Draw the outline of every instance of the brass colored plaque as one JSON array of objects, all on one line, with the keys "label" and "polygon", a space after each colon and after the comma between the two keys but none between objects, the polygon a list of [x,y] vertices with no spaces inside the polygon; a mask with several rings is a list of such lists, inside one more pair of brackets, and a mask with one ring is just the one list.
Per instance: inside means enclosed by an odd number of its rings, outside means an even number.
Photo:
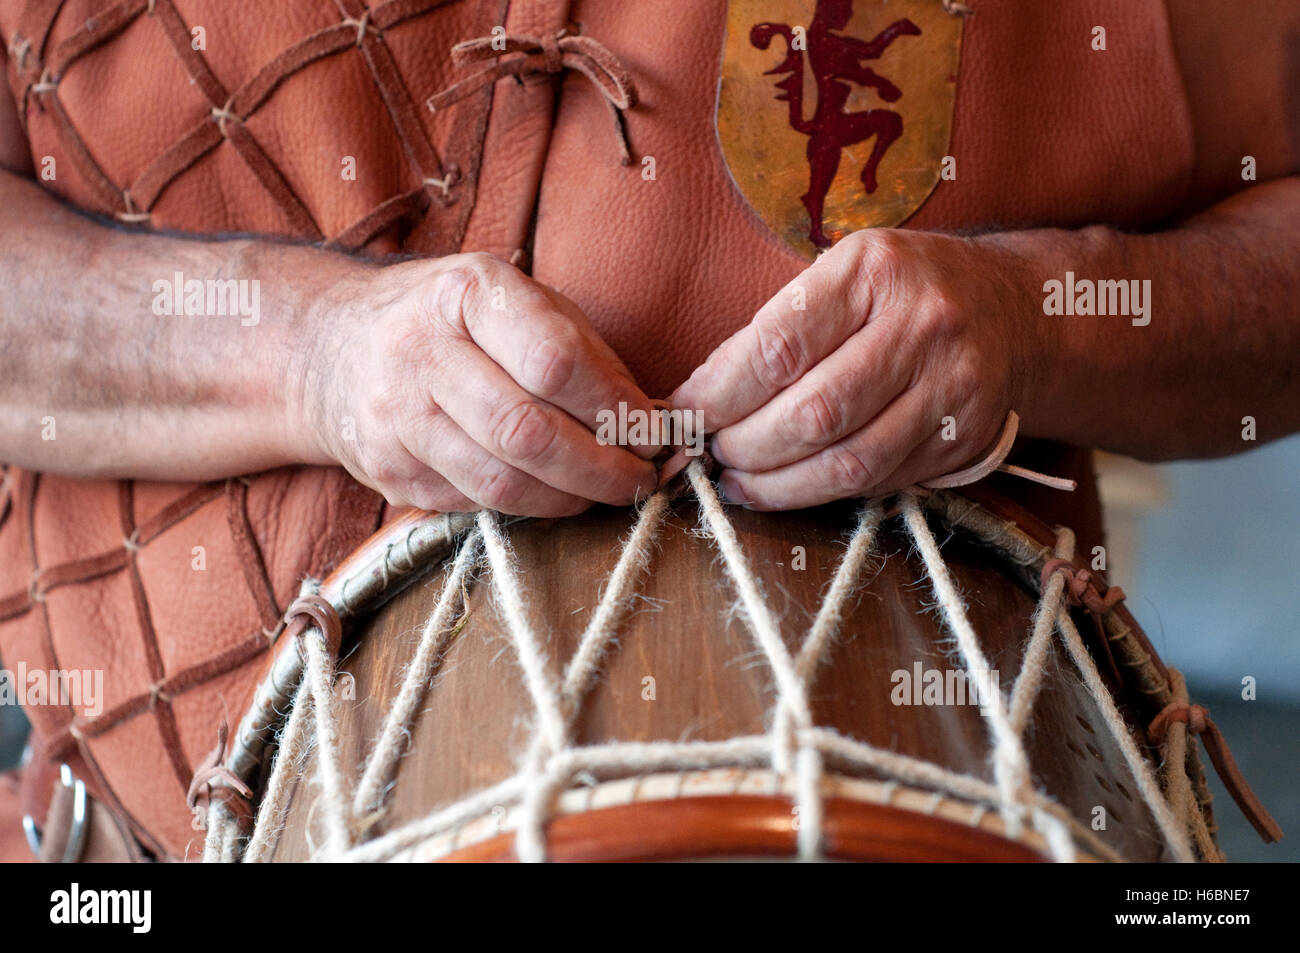
[{"label": "brass colored plaque", "polygon": [[790,245],[810,258],[856,229],[899,225],[921,206],[937,184],[950,140],[963,19],[946,11],[941,0],[729,0],[727,28],[716,123],[723,152],[734,181],[760,216]]}]

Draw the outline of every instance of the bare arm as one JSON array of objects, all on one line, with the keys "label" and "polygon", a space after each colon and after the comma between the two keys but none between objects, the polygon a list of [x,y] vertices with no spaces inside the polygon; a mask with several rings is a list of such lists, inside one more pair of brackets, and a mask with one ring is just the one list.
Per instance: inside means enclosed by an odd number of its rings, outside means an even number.
[{"label": "bare arm", "polygon": [[[309,247],[246,239],[223,241],[132,233],[99,224],[65,208],[29,180],[21,128],[11,107],[0,114],[0,180],[0,461],[72,476],[207,480],[293,463],[339,464],[395,504],[460,511],[484,505],[508,512],[552,516],[578,512],[594,501],[626,503],[654,487],[653,445],[629,449],[599,444],[595,432],[599,410],[625,402],[649,415],[652,405],[575,304],[492,256],[467,254],[381,266]],[[192,310],[190,281],[201,293]]]},{"label": "bare arm", "polygon": [[[325,289],[323,275],[362,271],[364,265],[312,249],[239,240],[211,242],[126,233],[97,224],[63,207],[32,182],[0,172],[0,286],[7,290],[0,307],[0,454],[9,463],[75,475],[208,480],[312,457],[295,427],[304,367],[313,337],[307,324],[310,310]],[[238,315],[186,316],[154,293],[156,280],[172,284],[177,271],[189,279],[257,282],[257,324]]]},{"label": "bare arm", "polygon": [[[1054,232],[1008,236],[1008,245],[1021,247],[1038,265],[1036,279],[1061,278],[1065,268],[1091,278],[1151,278],[1152,324],[1135,328],[1119,319],[1064,317],[1048,324],[1050,373],[1043,379],[1033,426],[1039,433],[1155,459],[1234,453],[1256,445],[1242,440],[1242,417],[1255,417],[1261,442],[1300,430],[1300,182],[1300,8],[1291,0],[1167,0],[1175,49],[1181,67],[1193,128],[1197,160],[1188,205],[1205,210],[1165,232],[1131,237],[1100,228],[1072,236]],[[1259,184],[1241,191],[1247,157]]]},{"label": "bare arm", "polygon": [[[1032,265],[1027,276],[1029,319],[1043,333],[1038,368],[1023,407],[1027,432],[1126,453],[1151,460],[1224,455],[1256,446],[1243,440],[1243,417],[1255,418],[1260,442],[1300,431],[1300,176],[1251,187],[1167,232],[1131,236],[1101,227],[1076,233],[1029,232],[994,240],[1025,255]],[[1080,277],[1151,280],[1150,323],[1142,326],[1123,316],[1046,316],[1032,306],[1042,302],[1044,281],[1063,278],[1068,269]]]}]

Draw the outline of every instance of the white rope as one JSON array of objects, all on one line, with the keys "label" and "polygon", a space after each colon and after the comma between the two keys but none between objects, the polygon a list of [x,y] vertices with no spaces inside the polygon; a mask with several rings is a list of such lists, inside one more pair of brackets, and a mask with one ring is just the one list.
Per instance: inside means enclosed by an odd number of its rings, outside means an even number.
[{"label": "white rope", "polygon": [[236,833],[233,813],[222,800],[213,800],[208,806],[206,819],[207,829],[204,845],[203,863],[219,863],[230,862],[234,852],[233,840]]},{"label": "white rope", "polygon": [[570,779],[559,761],[545,759],[570,745],[573,722],[578,713],[582,698],[593,682],[602,659],[615,636],[622,616],[630,604],[627,593],[632,584],[648,568],[653,542],[668,508],[667,494],[657,492],[642,506],[632,532],[625,544],[617,564],[566,669],[561,688],[564,724],[563,744],[549,747],[541,734],[536,735],[525,758],[526,772],[531,781],[525,792],[523,817],[518,827],[516,850],[521,859],[545,860],[544,829],[553,800]]},{"label": "white rope", "polygon": [[548,675],[547,661],[527,616],[512,551],[500,528],[497,515],[485,510],[480,512],[478,520],[492,572],[493,588],[524,675],[524,682],[533,702],[536,720],[536,741],[525,760],[526,790],[528,813],[535,823],[521,825],[516,838],[516,852],[521,862],[543,862],[546,858],[545,840],[542,822],[546,793],[550,785],[542,770],[543,753],[560,751],[565,742],[565,727],[558,691]]},{"label": "white rope", "polygon": [[440,597],[421,634],[414,657],[407,669],[400,691],[386,719],[355,793],[352,809],[355,818],[363,818],[382,809],[385,793],[395,775],[398,762],[406,748],[410,727],[431,680],[435,666],[453,629],[452,618],[464,581],[477,558],[482,536],[475,531],[465,540],[444,582]]},{"label": "white rope", "polygon": [[968,672],[979,686],[987,686],[988,690],[981,693],[994,743],[992,755],[995,777],[1002,795],[999,807],[1008,830],[1015,836],[1019,835],[1023,813],[1021,804],[1031,787],[1028,761],[1020,736],[1010,723],[1000,685],[993,684],[990,668],[969,620],[962,601],[915,495],[905,493],[901,498],[905,522],[926,566],[934,593],[949,628],[956,640]]},{"label": "white rope", "polygon": [[592,683],[604,654],[617,632],[622,617],[631,603],[626,594],[634,581],[647,571],[654,541],[669,507],[667,493],[655,493],[642,506],[636,523],[598,605],[580,641],[579,646],[566,671],[562,688],[563,700],[568,710],[566,721],[571,724],[583,696]]},{"label": "white rope", "polygon": [[[1011,693],[1009,721],[1017,737],[1023,737],[1029,723],[1029,718],[1046,675],[1048,657],[1055,628],[1055,617],[1063,605],[1065,586],[1063,573],[1052,574],[1035,610],[1029,643]],[[1054,860],[1058,862],[1075,862],[1076,852],[1069,834],[1056,817],[1036,810],[1033,816],[1034,826],[1044,833]],[[1075,537],[1071,530],[1063,527],[1058,530],[1058,539],[1055,554],[1058,558],[1073,560]]]},{"label": "white rope", "polygon": [[1189,841],[1186,828],[1178,822],[1156,779],[1150,763],[1141,755],[1118,708],[1106,687],[1067,610],[1061,608],[1057,615],[1058,625],[1064,642],[1101,714],[1114,740],[1119,747],[1175,859],[1181,862],[1194,862],[1196,858]]},{"label": "white rope", "polygon": [[329,652],[323,632],[317,626],[309,626],[301,636],[306,652],[304,678],[310,689],[316,729],[316,757],[317,779],[321,786],[320,798],[326,835],[324,859],[332,859],[346,851],[351,845],[350,823],[346,780],[342,765],[338,722],[333,689],[334,677],[334,661]]},{"label": "white rope", "polygon": [[[1214,840],[1186,769],[1190,736],[1185,723],[1173,719],[1168,726],[1164,748],[1165,788],[1172,808],[1191,832],[1198,854],[1208,862],[1221,863],[1227,861]],[[1183,676],[1177,669],[1170,667],[1169,678],[1174,702],[1185,705],[1190,703]]]},{"label": "white rope", "polygon": [[[852,536],[812,627],[795,661],[796,673],[807,690],[811,689],[818,666],[823,661],[827,648],[838,632],[842,621],[844,608],[860,583],[863,568],[874,549],[875,537],[883,516],[883,510],[878,501],[864,504],[860,511]],[[777,737],[785,737],[790,730],[790,711],[781,699],[777,706],[774,731]]]},{"label": "white rope", "polygon": [[[715,742],[615,742],[567,749],[555,757],[558,770],[569,775],[587,772],[634,777],[661,770],[685,771],[727,767],[757,767],[770,762],[771,740],[769,735],[751,735]],[[877,770],[907,784],[937,790],[950,796],[984,805],[997,806],[1000,795],[996,785],[920,759],[874,747],[825,728],[813,728],[802,739],[806,747],[853,768]],[[397,830],[353,849],[344,859],[369,862],[388,860],[407,849],[459,827],[500,807],[519,802],[529,781],[523,772]],[[1121,857],[1050,798],[1032,791],[1027,802],[1032,811],[1043,812],[1068,827],[1101,858],[1118,861]]]},{"label": "white rope", "polygon": [[[573,723],[579,712],[583,697],[594,682],[600,663],[616,635],[623,615],[632,603],[627,594],[632,585],[648,568],[655,537],[668,510],[668,494],[656,492],[641,507],[632,532],[626,541],[617,564],[566,669],[561,688],[564,723],[564,748],[571,744]],[[519,856],[527,853],[534,859],[544,859],[545,844],[544,829],[554,799],[571,778],[555,758],[543,765],[545,759],[560,749],[546,750],[544,739],[538,734],[525,758],[525,764],[533,766],[530,776],[535,779],[523,798],[525,810],[516,835],[525,842]]]},{"label": "white rope", "polygon": [[[1026,649],[1019,674],[1012,688],[1009,717],[1013,730],[1022,736],[1029,724],[1029,718],[1045,677],[1047,659],[1056,627],[1056,616],[1062,607],[1065,589],[1064,574],[1057,572],[1051,575],[1046,590],[1042,593],[1033,618],[1030,641]],[[1074,533],[1066,527],[1058,529],[1058,542],[1054,553],[1057,558],[1072,560],[1075,542]]]},{"label": "white rope", "polygon": [[[799,677],[774,617],[766,604],[716,492],[701,463],[697,460],[689,464],[686,473],[699,501],[702,528],[715,542],[741,601],[746,620],[756,641],[765,654],[776,683],[778,708],[787,709],[797,729],[804,730],[813,725],[803,680]],[[797,773],[796,811],[799,820],[798,845],[801,859],[811,860],[820,855],[822,834],[820,784],[822,765],[819,753],[810,749],[800,751],[793,765]],[[787,774],[792,768],[789,734],[774,737],[773,767],[780,774]]]},{"label": "white rope", "polygon": [[[565,788],[579,775],[638,778],[649,772],[771,767],[793,795],[800,858],[821,856],[824,759],[935,793],[934,811],[946,796],[972,803],[974,824],[991,808],[999,812],[1006,835],[1019,840],[1025,819],[1041,833],[1053,860],[1074,860],[1078,842],[1103,859],[1118,860],[1116,852],[1059,804],[1033,787],[1023,742],[1033,705],[1042,685],[1056,627],[1104,717],[1176,857],[1193,858],[1186,832],[1161,792],[1150,764],[1142,757],[1070,619],[1061,574],[1052,575],[1035,612],[1020,671],[1007,700],[999,686],[980,694],[990,721],[994,783],[862,742],[813,724],[807,695],[872,554],[883,514],[878,502],[864,505],[821,606],[796,658],[792,657],[713,486],[697,461],[686,472],[699,503],[701,531],[715,543],[749,629],[773,673],[776,691],[770,733],[715,742],[622,742],[574,747],[572,733],[583,702],[631,604],[634,585],[647,570],[656,535],[671,507],[666,493],[656,493],[643,507],[560,682],[551,677],[543,647],[529,619],[515,558],[495,513],[479,513],[476,533],[461,548],[421,638],[396,703],[365,766],[354,804],[347,797],[332,690],[333,666],[319,629],[307,629],[305,669],[245,860],[268,860],[309,738],[313,711],[327,859],[394,860],[437,836],[458,835],[464,825],[512,805],[516,854],[526,862],[546,859],[545,825]],[[474,562],[480,537],[491,572],[496,605],[516,652],[535,714],[534,732],[517,774],[365,843],[352,844],[353,817],[381,807],[411,724],[451,625],[456,599]],[[953,634],[968,672],[989,686],[989,667],[951,575],[914,494],[901,496],[903,520],[924,564],[946,627]],[[204,859],[233,858],[238,838],[235,822],[214,811]],[[1063,529],[1055,553],[1066,560],[1073,555],[1073,535]]]},{"label": "white rope", "polygon": [[253,833],[244,855],[244,862],[259,863],[270,862],[276,845],[275,841],[293,797],[294,787],[299,777],[299,770],[310,747],[309,716],[311,711],[310,688],[305,679],[300,684],[283,731],[264,797],[257,815]]},{"label": "white rope", "polygon": [[513,641],[524,676],[525,685],[533,701],[540,733],[552,750],[559,750],[564,744],[564,727],[558,692],[548,676],[547,662],[527,616],[513,554],[500,526],[499,517],[489,510],[479,512],[478,523],[492,571],[493,586],[503,617]]}]

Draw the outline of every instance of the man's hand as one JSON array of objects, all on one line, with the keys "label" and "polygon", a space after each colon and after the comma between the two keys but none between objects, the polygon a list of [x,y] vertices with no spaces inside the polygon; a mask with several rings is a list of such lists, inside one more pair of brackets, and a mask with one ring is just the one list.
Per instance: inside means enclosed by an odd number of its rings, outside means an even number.
[{"label": "man's hand", "polygon": [[1043,352],[1043,323],[1016,320],[1041,304],[1030,298],[1022,259],[1005,248],[973,240],[900,230],[863,230],[843,239],[760,309],[753,321],[720,346],[672,396],[673,405],[700,410],[705,426],[714,433],[713,454],[725,468],[720,481],[727,499],[765,510],[810,506],[845,497],[883,494],[956,470],[983,454],[995,440],[1010,408],[1016,410]]},{"label": "man's hand", "polygon": [[489,254],[464,254],[367,270],[363,277],[350,276],[324,296],[318,310],[322,332],[304,370],[303,414],[313,445],[303,448],[303,457],[345,465],[355,478],[384,494],[391,504],[441,510],[466,510],[485,506],[512,514],[558,516],[579,513],[595,501],[624,505],[646,497],[655,488],[655,471],[648,459],[660,448],[601,446],[596,438],[597,413],[621,404],[650,415],[654,407],[574,303]]}]

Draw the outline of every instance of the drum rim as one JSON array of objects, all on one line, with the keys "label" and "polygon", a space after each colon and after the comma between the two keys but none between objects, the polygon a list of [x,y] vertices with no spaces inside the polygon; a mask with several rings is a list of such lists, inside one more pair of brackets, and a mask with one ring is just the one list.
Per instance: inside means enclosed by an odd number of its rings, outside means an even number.
[{"label": "drum rim", "polygon": [[[758,856],[794,856],[798,829],[791,823],[792,781],[767,768],[727,768],[647,774],[572,788],[560,795],[547,828],[548,850],[557,861],[675,860],[715,856],[723,851]],[[988,860],[1041,863],[1049,851],[1045,837],[1025,827],[1018,835],[1008,835],[1000,814],[974,802],[910,785],[828,772],[824,776],[826,856],[840,860]],[[517,809],[506,809],[499,816],[490,811],[393,855],[396,861],[439,862],[503,861],[515,859],[513,819]],[[1122,859],[1102,842],[1094,839],[1095,853],[1080,849],[1078,859],[1087,862]],[[653,847],[646,844],[646,831],[652,832]]]}]

